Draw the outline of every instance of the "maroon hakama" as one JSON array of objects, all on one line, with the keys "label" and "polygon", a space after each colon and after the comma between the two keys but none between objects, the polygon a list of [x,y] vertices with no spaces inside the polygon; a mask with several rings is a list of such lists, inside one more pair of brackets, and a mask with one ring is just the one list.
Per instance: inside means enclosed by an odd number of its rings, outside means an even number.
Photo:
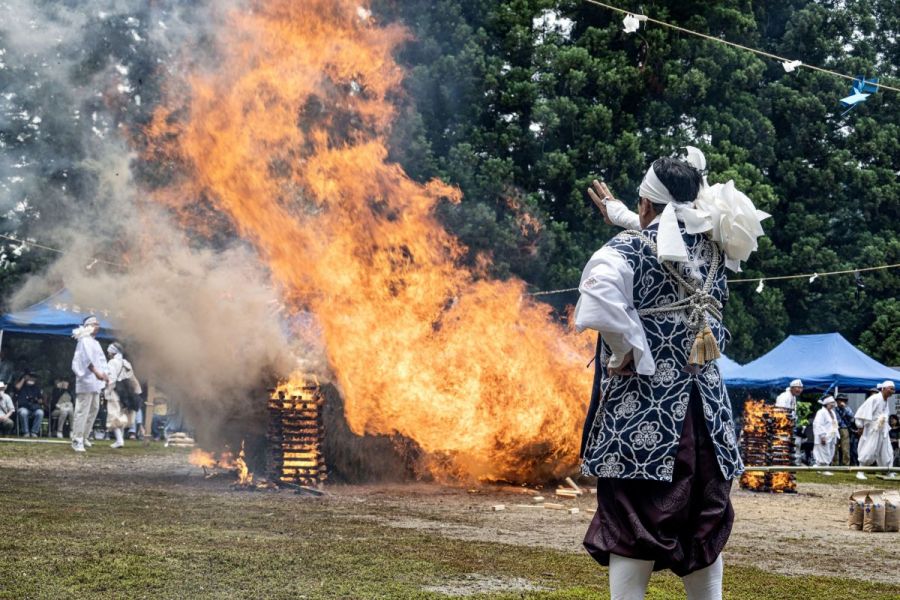
[{"label": "maroon hakama", "polygon": [[610,553],[630,558],[655,561],[654,570],[670,569],[679,577],[712,565],[725,545],[732,529],[734,513],[730,500],[731,481],[725,479],[718,464],[713,444],[703,417],[701,399],[696,387],[692,391],[675,460],[672,482],[631,479],[599,478],[597,485],[598,508],[584,539],[584,544],[590,555],[602,565],[609,566]]}]

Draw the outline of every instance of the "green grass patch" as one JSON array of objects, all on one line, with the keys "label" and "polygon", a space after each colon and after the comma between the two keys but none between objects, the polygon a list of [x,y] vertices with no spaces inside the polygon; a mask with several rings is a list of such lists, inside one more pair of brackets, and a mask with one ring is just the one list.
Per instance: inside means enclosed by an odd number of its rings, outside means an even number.
[{"label": "green grass patch", "polygon": [[805,483],[840,484],[852,485],[860,489],[878,488],[887,489],[900,489],[900,475],[895,479],[886,480],[877,478],[876,475],[881,475],[881,473],[870,472],[866,473],[868,480],[860,480],[856,479],[855,471],[851,473],[841,472],[834,472],[834,476],[826,476],[816,472],[797,472],[797,481],[798,485]]},{"label": "green grass patch", "polygon": [[[425,586],[454,586],[473,573],[497,581],[497,588],[468,598],[498,599],[517,598],[566,599],[608,598],[606,573],[585,554],[490,543],[455,540],[430,532],[392,528],[366,517],[379,512],[374,505],[323,498],[310,498],[288,493],[231,491],[225,481],[207,481],[181,473],[129,474],[129,456],[136,461],[153,453],[182,453],[186,451],[134,444],[118,452],[101,447],[83,457],[93,468],[71,468],[66,446],[0,443],[0,505],[6,518],[0,519],[0,560],[5,574],[0,585],[0,599],[43,598],[381,598],[410,599],[447,598],[444,594],[423,591]],[[893,599],[900,593],[900,587],[834,578],[780,576],[737,564],[726,565],[726,598],[737,600],[769,600],[826,597],[830,600]],[[681,581],[669,573],[654,574],[647,599],[684,598]],[[504,591],[503,582],[516,578],[527,581],[543,591]],[[25,456],[30,468],[15,466]],[[107,463],[115,469],[97,469]]]}]

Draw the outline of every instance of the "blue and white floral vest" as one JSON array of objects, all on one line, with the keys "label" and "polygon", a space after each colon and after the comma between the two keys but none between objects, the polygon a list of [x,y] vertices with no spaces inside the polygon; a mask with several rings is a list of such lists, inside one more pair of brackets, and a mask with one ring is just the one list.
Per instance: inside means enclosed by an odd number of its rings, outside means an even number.
[{"label": "blue and white floral vest", "polygon": [[[685,370],[695,336],[688,326],[683,312],[642,316],[641,320],[656,366],[654,375],[608,376],[606,366],[611,351],[601,339],[598,345],[594,391],[585,431],[582,472],[587,475],[614,478],[671,481],[682,428],[693,385],[697,386],[702,400],[706,426],[713,442],[720,469],[726,479],[733,479],[743,471],[728,396],[717,365],[713,362],[705,364],[696,375]],[[663,306],[681,298],[676,282],[660,263],[647,243],[634,235],[621,233],[605,245],[620,253],[634,271],[633,302],[637,310]],[[700,275],[705,279],[711,264],[712,252],[722,251],[705,236],[687,234],[681,229],[691,262],[699,262]],[[711,295],[724,304],[728,295],[723,258],[719,265]],[[710,316],[709,324],[721,350],[731,335],[719,320]],[[652,224],[642,234],[655,241],[658,227]]]}]

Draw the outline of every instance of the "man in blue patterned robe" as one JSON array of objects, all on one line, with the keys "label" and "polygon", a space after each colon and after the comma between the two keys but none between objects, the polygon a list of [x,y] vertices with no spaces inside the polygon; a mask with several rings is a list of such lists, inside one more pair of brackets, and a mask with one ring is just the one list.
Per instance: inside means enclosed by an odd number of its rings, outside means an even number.
[{"label": "man in blue patterned robe", "polygon": [[[578,330],[589,328],[599,331],[595,381],[582,447],[583,473],[598,476],[598,509],[585,538],[585,547],[599,563],[610,566],[611,597],[624,600],[643,599],[651,571],[668,568],[683,578],[689,600],[721,598],[722,561],[720,554],[730,534],[734,513],[729,499],[731,482],[743,471],[727,393],[716,362],[688,365],[700,327],[708,327],[721,350],[730,336],[721,321],[721,309],[728,297],[724,251],[704,230],[704,213],[693,210],[693,202],[705,183],[699,171],[683,161],[663,157],[654,163],[642,184],[638,215],[630,213],[614,222],[631,230],[617,235],[591,258],[584,270],[575,320]],[[606,206],[615,201],[601,183],[590,193],[609,221]]]}]

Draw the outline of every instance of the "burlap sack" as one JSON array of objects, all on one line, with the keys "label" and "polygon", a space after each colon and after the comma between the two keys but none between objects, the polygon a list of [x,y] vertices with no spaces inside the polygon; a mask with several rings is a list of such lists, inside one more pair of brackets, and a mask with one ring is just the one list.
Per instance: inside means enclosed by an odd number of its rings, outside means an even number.
[{"label": "burlap sack", "polygon": [[889,532],[896,532],[900,531],[900,491],[894,490],[883,493],[883,499],[885,511],[885,518],[884,531]]},{"label": "burlap sack", "polygon": [[864,501],[864,509],[863,532],[880,532],[884,531],[885,521],[885,512],[883,499],[881,494],[877,493],[867,494]]},{"label": "burlap sack", "polygon": [[852,493],[849,499],[848,528],[854,530],[861,531],[863,526],[864,512],[864,501],[868,493],[867,491],[859,491]]}]

